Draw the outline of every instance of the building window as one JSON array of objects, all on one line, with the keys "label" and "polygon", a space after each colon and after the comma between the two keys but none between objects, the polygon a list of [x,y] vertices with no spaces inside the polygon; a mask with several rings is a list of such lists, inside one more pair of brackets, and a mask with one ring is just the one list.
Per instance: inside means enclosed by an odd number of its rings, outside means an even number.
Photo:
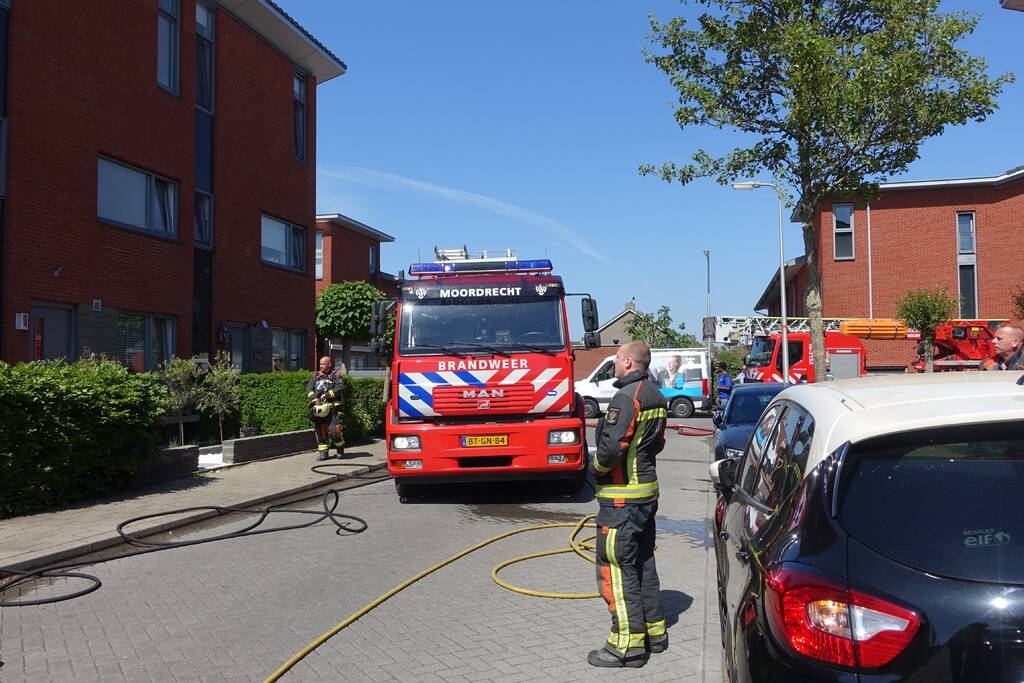
[{"label": "building window", "polygon": [[833,216],[834,260],[854,260],[854,208],[852,204],[838,204],[833,206]]},{"label": "building window", "polygon": [[975,253],[975,214],[972,212],[962,212],[957,214],[957,227],[958,249],[958,254],[971,254]]},{"label": "building window", "polygon": [[324,235],[323,231],[316,231],[315,236],[315,279],[323,279],[323,239]]},{"label": "building window", "polygon": [[303,369],[303,352],[305,333],[302,331],[273,328],[272,348],[273,360],[273,371],[296,371]]},{"label": "building window", "polygon": [[177,185],[173,181],[100,157],[98,164],[98,218],[103,221],[152,233],[166,237],[176,237],[176,211]]},{"label": "building window", "polygon": [[194,219],[194,242],[196,245],[208,247],[212,246],[212,222],[213,218],[212,201],[212,197],[205,193],[196,191],[195,196]]},{"label": "building window", "polygon": [[375,246],[369,246],[369,266],[368,270],[370,275],[374,275],[378,272],[377,259],[377,252]]},{"label": "building window", "polygon": [[307,136],[306,113],[307,89],[307,84],[304,76],[296,74],[293,79],[294,119],[293,123],[294,133],[294,156],[304,162],[306,158]]},{"label": "building window", "polygon": [[118,344],[117,351],[119,359],[130,371],[137,372],[152,370],[173,356],[175,349],[175,324],[173,318],[133,314],[118,314]]},{"label": "building window", "polygon": [[977,317],[976,269],[976,265],[959,265],[960,319],[973,319]]},{"label": "building window", "polygon": [[261,220],[261,258],[264,262],[277,265],[297,271],[305,271],[305,229],[264,215]]},{"label": "building window", "polygon": [[178,27],[179,7],[179,0],[158,0],[158,39],[157,43],[158,63],[158,85],[176,95],[178,91],[179,47]]},{"label": "building window", "polygon": [[214,45],[213,22],[214,13],[204,2],[197,2],[196,7],[196,73],[195,96],[196,106],[212,113],[213,107]]}]

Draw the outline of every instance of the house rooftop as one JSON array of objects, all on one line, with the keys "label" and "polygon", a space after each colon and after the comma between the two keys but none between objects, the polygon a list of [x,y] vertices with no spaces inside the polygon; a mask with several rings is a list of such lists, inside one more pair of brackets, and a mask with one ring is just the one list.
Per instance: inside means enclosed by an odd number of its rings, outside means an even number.
[{"label": "house rooftop", "polygon": [[329,49],[272,0],[216,0],[217,6],[228,12],[262,38],[291,61],[316,78],[319,84],[346,73],[347,66]]}]

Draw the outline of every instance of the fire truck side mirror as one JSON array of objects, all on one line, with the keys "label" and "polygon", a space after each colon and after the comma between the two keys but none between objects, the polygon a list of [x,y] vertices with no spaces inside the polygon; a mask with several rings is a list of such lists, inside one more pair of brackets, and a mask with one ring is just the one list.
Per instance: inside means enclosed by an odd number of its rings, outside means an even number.
[{"label": "fire truck side mirror", "polygon": [[581,307],[584,329],[585,332],[592,333],[598,329],[599,325],[598,313],[596,300],[586,295],[581,301]]},{"label": "fire truck side mirror", "polygon": [[371,329],[371,337],[375,339],[382,337],[385,334],[387,322],[388,310],[391,302],[384,299],[374,301],[372,312]]}]

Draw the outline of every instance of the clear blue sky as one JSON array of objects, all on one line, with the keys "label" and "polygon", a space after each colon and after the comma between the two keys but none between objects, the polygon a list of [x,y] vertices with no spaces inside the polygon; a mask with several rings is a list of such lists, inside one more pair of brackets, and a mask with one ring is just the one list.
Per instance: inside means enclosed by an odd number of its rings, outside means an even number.
[{"label": "clear blue sky", "polygon": [[[677,127],[672,117],[674,92],[663,76],[642,58],[649,10],[662,19],[700,9],[677,1],[535,0],[507,3],[455,0],[441,2],[276,0],[348,65],[348,73],[318,87],[318,212],[340,212],[396,237],[396,243],[382,245],[382,267],[392,274],[432,255],[432,247],[516,248],[522,258],[549,256],[570,291],[588,291],[597,296],[603,321],[618,313],[632,297],[645,312],[668,304],[674,317],[697,335],[705,309],[705,248],[711,251],[712,313],[747,315],[778,267],[776,203],[770,190],[740,193],[703,179],[684,188],[636,173],[641,162],[684,161],[700,146],[718,152],[738,144],[731,132]],[[921,157],[902,178],[917,179],[994,175],[1024,163],[1024,62],[1018,41],[1024,33],[1024,13],[1000,9],[998,0],[945,0],[943,9],[980,12],[980,25],[964,46],[987,59],[992,75],[1014,70],[1020,78],[1002,94],[999,110],[985,122],[952,129],[922,145]],[[786,224],[786,258],[804,253],[799,226]],[[580,334],[578,304],[570,313],[574,339]]]}]

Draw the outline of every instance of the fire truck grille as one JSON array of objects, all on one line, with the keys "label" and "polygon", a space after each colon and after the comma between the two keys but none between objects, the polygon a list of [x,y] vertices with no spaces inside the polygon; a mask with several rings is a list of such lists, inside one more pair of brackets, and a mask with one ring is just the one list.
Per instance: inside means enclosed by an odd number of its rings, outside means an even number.
[{"label": "fire truck grille", "polygon": [[433,409],[440,415],[452,416],[459,415],[479,415],[483,413],[528,413],[538,404],[538,399],[531,384],[515,384],[511,385],[490,385],[482,387],[464,387],[439,386],[433,388]]}]

